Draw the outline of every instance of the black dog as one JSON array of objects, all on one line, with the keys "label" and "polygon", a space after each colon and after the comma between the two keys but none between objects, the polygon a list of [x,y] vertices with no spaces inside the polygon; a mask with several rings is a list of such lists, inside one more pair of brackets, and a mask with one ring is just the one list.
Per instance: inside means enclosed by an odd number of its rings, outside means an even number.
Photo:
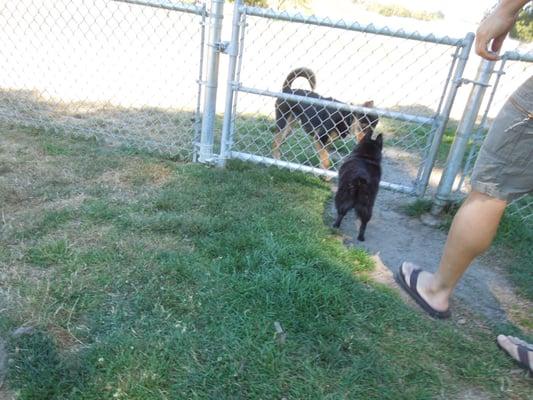
[{"label": "black dog", "polygon": [[382,135],[380,133],[374,141],[371,134],[367,133],[346,159],[339,171],[339,180],[338,189],[335,198],[335,203],[338,216],[333,226],[337,228],[339,227],[343,218],[350,209],[354,208],[361,222],[358,237],[358,241],[364,241],[364,235],[368,221],[371,219],[373,207],[377,194],[381,177],[381,163],[383,143]]},{"label": "black dog", "polygon": [[[374,129],[378,122],[377,114],[353,112],[338,109],[334,107],[328,107],[278,98],[275,103],[276,131],[273,146],[273,158],[280,159],[280,147],[291,132],[293,123],[298,119],[305,132],[314,138],[316,149],[319,155],[322,168],[328,169],[330,164],[329,159],[329,154],[326,148],[339,136],[343,138],[353,131],[355,132],[355,126],[359,125],[361,131],[360,135],[368,133],[372,134]],[[316,84],[316,77],[313,71],[307,68],[297,68],[289,73],[284,82],[282,88],[283,93],[336,102],[340,102],[334,98],[321,96],[313,91],[291,88],[293,81],[300,77],[306,78],[314,91]],[[373,107],[373,101],[368,101],[363,104],[364,107]]]}]

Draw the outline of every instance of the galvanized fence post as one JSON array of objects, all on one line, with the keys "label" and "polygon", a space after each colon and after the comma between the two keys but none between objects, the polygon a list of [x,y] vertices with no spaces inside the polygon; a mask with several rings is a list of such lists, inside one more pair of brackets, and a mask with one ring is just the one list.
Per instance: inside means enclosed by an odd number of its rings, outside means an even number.
[{"label": "galvanized fence post", "polygon": [[200,55],[198,77],[196,111],[195,109],[194,126],[193,151],[192,158],[193,163],[198,161],[199,146],[201,138],[202,120],[201,111],[202,105],[202,101],[201,97],[203,88],[202,87],[204,83],[203,80],[205,50],[206,20],[208,15],[207,11],[207,7],[205,3],[202,4],[202,18],[200,23],[201,27],[201,34]]},{"label": "galvanized fence post", "polygon": [[465,38],[458,58],[459,58],[453,78],[451,88],[443,108],[438,125],[434,134],[423,168],[422,172],[416,186],[416,194],[421,197],[425,192],[438,154],[438,150],[440,146],[445,129],[457,92],[463,81],[463,75],[471,48],[475,37],[474,33],[468,33]]},{"label": "galvanized fence post", "polygon": [[473,86],[468,99],[463,115],[459,124],[447,159],[446,166],[441,177],[435,198],[432,213],[434,215],[438,214],[450,199],[453,185],[456,177],[462,165],[467,148],[468,142],[473,131],[481,106],[486,89],[489,87],[489,82],[496,62],[483,60],[479,66],[475,80],[471,82]]},{"label": "galvanized fence post", "polygon": [[231,41],[227,50],[229,56],[229,60],[227,86],[225,108],[222,133],[221,142],[221,149],[218,164],[220,167],[224,167],[230,151],[230,142],[233,116],[234,89],[236,72],[237,60],[239,53],[239,36],[241,15],[240,8],[242,4],[242,0],[235,0],[235,3],[233,13],[232,34]]},{"label": "galvanized fence post", "polygon": [[207,76],[203,115],[200,142],[199,161],[203,163],[213,162],[213,157],[214,129],[216,113],[216,103],[218,83],[219,60],[221,47],[221,35],[223,16],[224,0],[211,0],[210,15],[210,29],[208,45],[209,49],[207,68]]}]

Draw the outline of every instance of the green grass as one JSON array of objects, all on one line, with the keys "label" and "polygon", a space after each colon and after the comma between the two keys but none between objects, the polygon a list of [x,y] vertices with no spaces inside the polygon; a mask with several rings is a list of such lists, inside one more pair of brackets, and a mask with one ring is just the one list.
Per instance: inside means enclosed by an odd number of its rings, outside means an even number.
[{"label": "green grass", "polygon": [[[533,229],[531,229],[531,225],[527,225],[520,217],[506,214],[501,222],[496,240],[496,244],[507,250],[511,257],[511,261],[508,266],[509,275],[512,281],[515,285],[520,293],[531,301],[533,301],[533,250],[531,246],[533,242]],[[533,320],[529,323],[533,326]]]},{"label": "green grass", "polygon": [[46,154],[52,156],[57,156],[68,155],[70,154],[68,148],[65,147],[52,142],[45,141],[43,144],[43,149],[45,153]]},{"label": "green grass", "polygon": [[[337,399],[341,398],[398,399],[459,398],[468,389],[486,398],[526,398],[531,387],[523,377],[508,374],[514,364],[493,345],[495,332],[430,320],[412,311],[393,290],[371,282],[367,274],[374,266],[365,251],[346,248],[324,221],[324,207],[331,197],[330,187],[315,177],[232,162],[224,171],[200,165],[174,165],[150,155],[133,154],[87,142],[7,131],[5,143],[22,142],[24,147],[16,173],[26,173],[24,164],[45,141],[55,141],[56,146],[67,149],[54,160],[37,160],[36,169],[47,167],[48,174],[70,171],[60,193],[53,196],[39,184],[26,188],[33,199],[31,209],[15,202],[8,204],[11,228],[0,240],[0,266],[9,270],[0,286],[0,295],[7,287],[18,296],[5,303],[0,319],[0,335],[8,338],[8,332],[25,323],[35,326],[34,333],[7,340],[11,358],[6,385],[22,399],[275,399]],[[279,322],[287,335],[284,343],[275,336],[274,322]],[[501,376],[512,382],[512,391],[501,392]],[[13,175],[8,175],[7,185],[18,182]],[[156,180],[165,171],[165,180]],[[49,181],[47,174],[39,179]]]},{"label": "green grass", "polygon": [[407,215],[414,218],[419,217],[424,214],[430,211],[432,204],[432,200],[424,198],[422,199],[418,199],[410,203],[409,203],[402,207],[402,211]]},{"label": "green grass", "polygon": [[63,262],[71,257],[71,251],[69,245],[66,240],[61,240],[57,241],[49,242],[36,246],[32,247],[27,251],[26,260],[33,265],[41,267],[46,267]]}]

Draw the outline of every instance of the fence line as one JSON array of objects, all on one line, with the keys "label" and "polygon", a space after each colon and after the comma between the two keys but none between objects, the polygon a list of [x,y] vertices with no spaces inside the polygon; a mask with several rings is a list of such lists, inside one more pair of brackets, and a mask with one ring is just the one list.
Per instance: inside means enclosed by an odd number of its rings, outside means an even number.
[{"label": "fence line", "polygon": [[[0,69],[0,123],[35,127],[47,130],[104,139],[108,142],[161,152],[182,159],[223,165],[227,159],[237,159],[335,178],[340,163],[356,144],[352,136],[327,140],[329,168],[318,155],[316,135],[311,136],[296,125],[281,147],[277,158],[272,144],[278,131],[274,109],[275,101],[286,100],[318,113],[377,114],[380,119],[377,129],[385,138],[383,188],[420,196],[425,193],[436,166],[444,169],[436,196],[436,203],[442,205],[465,188],[481,142],[496,110],[518,81],[533,72],[533,52],[507,51],[491,73],[486,64],[479,77],[465,79],[465,66],[479,59],[469,57],[474,35],[470,33],[461,38],[360,23],[245,6],[242,0],[235,1],[230,42],[222,41],[223,0],[190,3],[170,0],[96,0],[92,2],[59,0],[54,2],[22,0],[0,4]],[[281,92],[281,82],[296,67],[310,67],[318,77],[320,98],[303,96],[301,92]],[[467,84],[472,84],[472,91],[446,163],[443,157],[442,140],[452,138],[446,127],[457,96]],[[510,212],[530,221],[533,214],[533,197],[525,196],[511,206]],[[226,93],[222,122],[217,114],[217,99],[222,99],[219,89],[220,63],[228,68],[227,79],[223,80]],[[295,81],[295,88],[304,89],[300,81]],[[460,184],[454,186],[458,169]],[[375,107],[368,106],[367,100],[374,100]]]}]

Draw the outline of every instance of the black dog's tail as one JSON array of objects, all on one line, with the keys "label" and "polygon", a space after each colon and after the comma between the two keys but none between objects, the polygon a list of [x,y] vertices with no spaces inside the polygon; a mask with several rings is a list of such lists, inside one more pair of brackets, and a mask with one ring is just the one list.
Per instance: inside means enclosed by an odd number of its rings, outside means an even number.
[{"label": "black dog's tail", "polygon": [[300,77],[303,77],[307,79],[312,90],[314,90],[316,86],[316,76],[312,70],[308,68],[302,67],[301,68],[297,68],[290,72],[283,83],[282,90],[284,92],[290,91],[293,81]]}]

